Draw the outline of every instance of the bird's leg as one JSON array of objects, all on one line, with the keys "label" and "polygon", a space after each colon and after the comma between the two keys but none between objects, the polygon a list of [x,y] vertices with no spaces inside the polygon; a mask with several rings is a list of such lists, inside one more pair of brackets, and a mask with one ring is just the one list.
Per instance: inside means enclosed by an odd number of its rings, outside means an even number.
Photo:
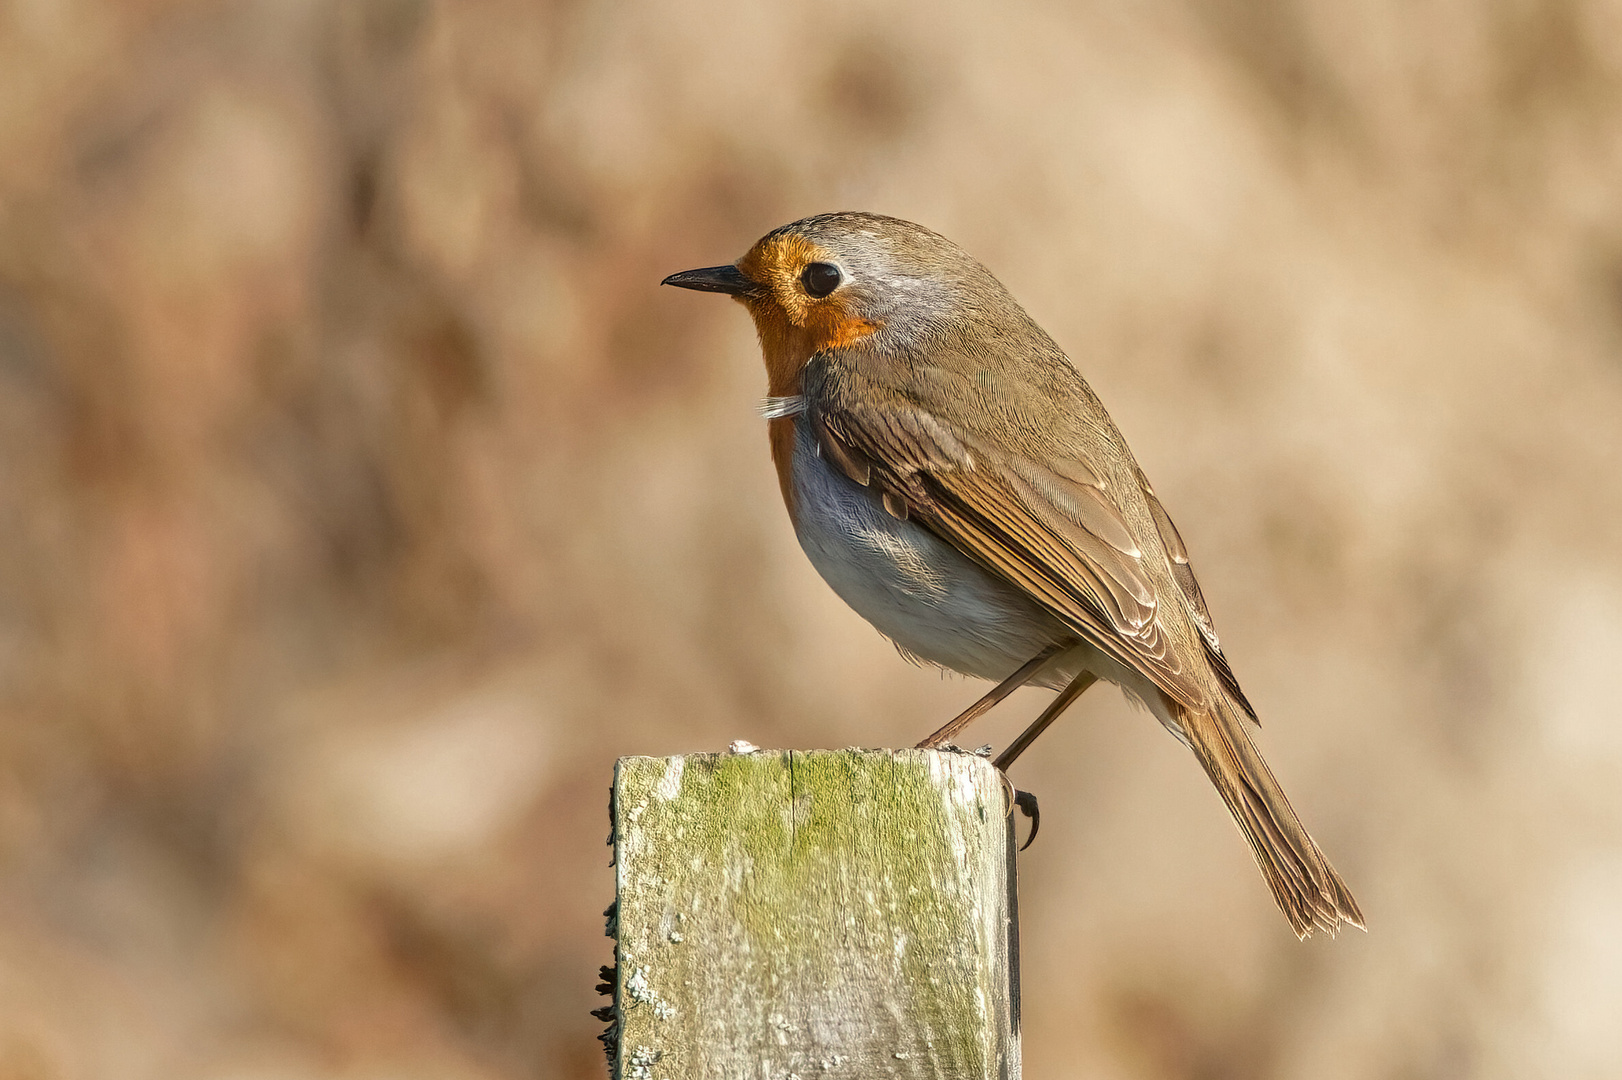
[{"label": "bird's leg", "polygon": [[1041,733],[1087,689],[1098,679],[1091,672],[1083,671],[1065,687],[1039,716],[994,762],[997,768],[1005,771]]},{"label": "bird's leg", "polygon": [[923,741],[917,744],[917,748],[925,749],[937,747],[949,741],[972,722],[1029,681],[1065,646],[1062,642],[1047,647],[1005,679],[967,709]]}]

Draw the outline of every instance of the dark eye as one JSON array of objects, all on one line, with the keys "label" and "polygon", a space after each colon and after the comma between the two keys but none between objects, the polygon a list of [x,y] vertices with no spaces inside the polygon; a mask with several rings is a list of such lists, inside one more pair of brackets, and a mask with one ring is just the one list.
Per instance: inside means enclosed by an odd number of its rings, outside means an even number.
[{"label": "dark eye", "polygon": [[807,265],[801,275],[801,281],[806,293],[815,298],[826,297],[841,284],[842,274],[839,268],[833,264],[822,262],[814,262]]}]

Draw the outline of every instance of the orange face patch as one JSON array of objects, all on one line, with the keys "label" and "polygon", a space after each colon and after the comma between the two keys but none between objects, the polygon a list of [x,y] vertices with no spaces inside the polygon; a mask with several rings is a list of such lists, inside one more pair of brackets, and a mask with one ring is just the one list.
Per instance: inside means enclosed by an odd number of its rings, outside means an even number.
[{"label": "orange face patch", "polygon": [[769,377],[769,393],[778,397],[798,393],[799,373],[811,356],[822,350],[848,345],[876,331],[879,325],[852,312],[848,306],[849,295],[840,289],[821,299],[808,295],[801,282],[801,273],[810,262],[836,262],[833,254],[798,235],[786,234],[763,239],[738,264],[739,271],[762,287],[759,295],[743,298],[756,324]]}]

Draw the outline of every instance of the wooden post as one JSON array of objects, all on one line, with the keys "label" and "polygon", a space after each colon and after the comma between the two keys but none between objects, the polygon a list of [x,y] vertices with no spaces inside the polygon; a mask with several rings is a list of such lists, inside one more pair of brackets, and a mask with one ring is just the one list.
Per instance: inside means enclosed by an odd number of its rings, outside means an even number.
[{"label": "wooden post", "polygon": [[1017,919],[1013,837],[1004,783],[992,764],[972,755],[915,750],[775,751],[622,759],[616,764],[613,818],[617,883],[613,1021],[617,1022],[617,1045],[609,1041],[615,1076],[627,1080],[774,1080],[873,1077],[1018,1080],[1020,1070]]}]

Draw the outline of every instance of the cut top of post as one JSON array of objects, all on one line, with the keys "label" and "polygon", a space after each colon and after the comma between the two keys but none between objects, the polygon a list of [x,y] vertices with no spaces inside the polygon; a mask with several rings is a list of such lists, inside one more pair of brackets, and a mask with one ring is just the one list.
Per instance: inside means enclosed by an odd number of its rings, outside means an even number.
[{"label": "cut top of post", "polygon": [[616,1015],[620,1025],[616,1075],[634,1080],[698,1077],[843,1077],[1018,1078],[1019,1064],[1015,874],[1005,784],[989,762],[968,754],[917,750],[845,750],[623,758],[616,765],[613,812],[617,877]]}]

